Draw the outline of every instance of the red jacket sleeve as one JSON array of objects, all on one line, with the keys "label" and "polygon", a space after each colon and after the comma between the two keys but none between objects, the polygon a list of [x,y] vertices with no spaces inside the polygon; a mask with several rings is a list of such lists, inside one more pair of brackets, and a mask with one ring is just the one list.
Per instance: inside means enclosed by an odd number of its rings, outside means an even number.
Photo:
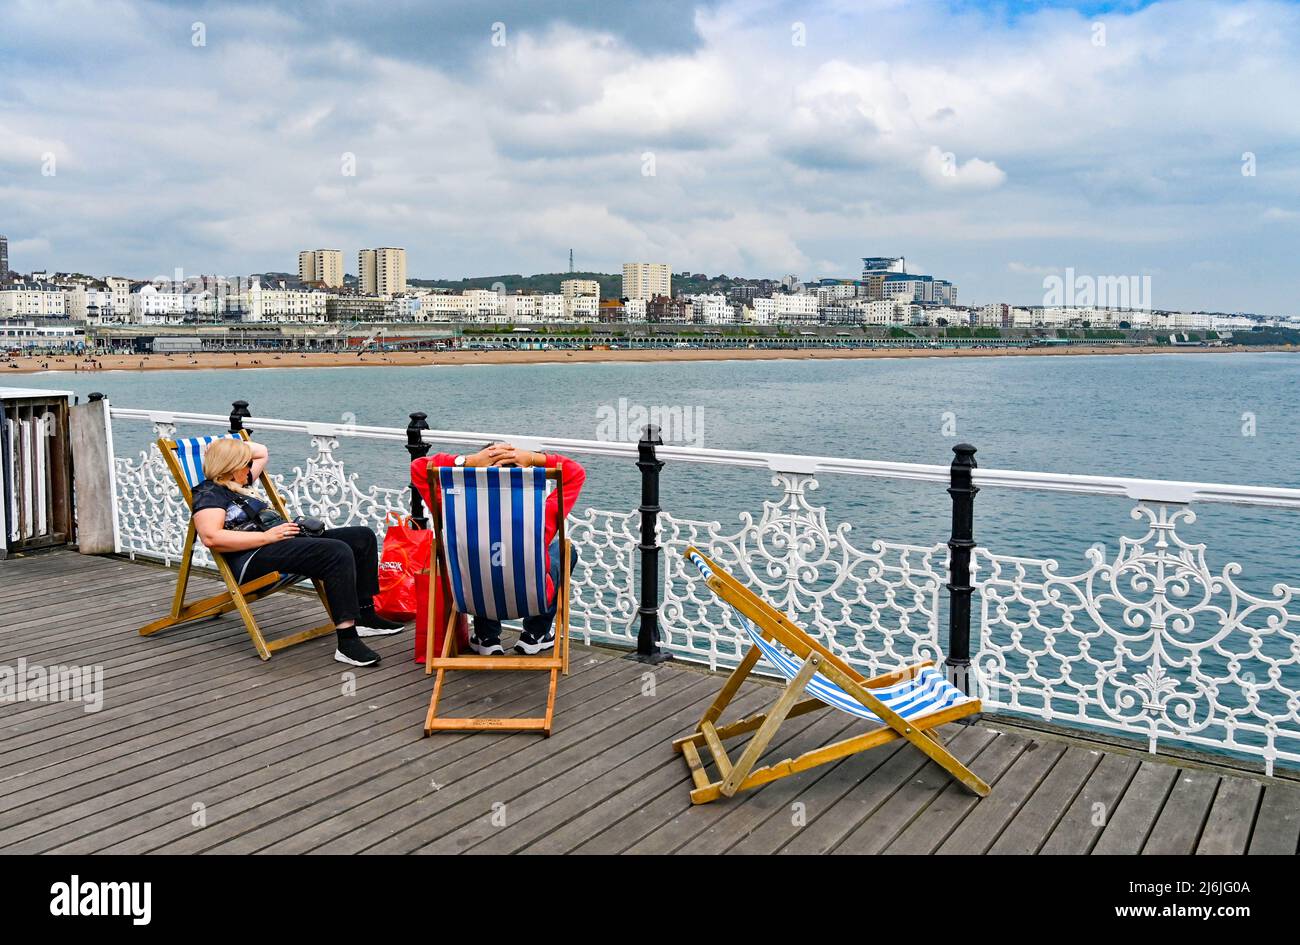
[{"label": "red jacket sleeve", "polygon": [[[576,505],[586,478],[585,469],[577,461],[559,454],[544,454],[546,458],[545,466],[549,467],[561,466],[563,476],[564,509],[562,515],[567,517]],[[561,515],[559,508],[559,490],[555,489],[547,497],[545,509],[545,540],[548,545],[557,534]]]},{"label": "red jacket sleeve", "polygon": [[427,515],[433,507],[433,503],[427,479],[427,467],[448,466],[454,465],[455,455],[445,453],[437,453],[430,457],[416,458],[410,466],[411,483],[417,490],[424,504]]}]

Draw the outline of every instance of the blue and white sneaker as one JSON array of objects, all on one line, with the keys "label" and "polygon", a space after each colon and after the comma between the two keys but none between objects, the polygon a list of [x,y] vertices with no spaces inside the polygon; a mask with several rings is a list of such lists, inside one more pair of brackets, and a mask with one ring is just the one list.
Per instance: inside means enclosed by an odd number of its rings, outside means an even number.
[{"label": "blue and white sneaker", "polygon": [[480,640],[476,633],[470,636],[469,644],[470,648],[478,655],[503,655],[505,651],[499,639],[489,640]]},{"label": "blue and white sneaker", "polygon": [[516,651],[528,655],[535,655],[549,649],[553,649],[555,645],[555,635],[553,627],[544,636],[539,639],[534,638],[524,633],[521,634],[515,646]]}]

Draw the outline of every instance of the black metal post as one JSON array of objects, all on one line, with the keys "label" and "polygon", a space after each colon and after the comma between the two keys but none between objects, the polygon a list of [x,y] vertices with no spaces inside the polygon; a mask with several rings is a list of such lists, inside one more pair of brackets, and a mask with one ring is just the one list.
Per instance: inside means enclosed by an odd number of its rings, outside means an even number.
[{"label": "black metal post", "polygon": [[628,657],[641,662],[656,664],[672,659],[672,654],[660,650],[658,629],[660,576],[660,549],[657,542],[657,522],[659,511],[659,476],[664,463],[657,458],[655,446],[662,445],[659,429],[656,425],[646,425],[638,444],[638,457],[637,466],[641,473],[641,540],[639,545],[641,578],[641,593],[637,651]]},{"label": "black metal post", "polygon": [[952,448],[955,455],[950,468],[950,486],[947,490],[952,500],[952,530],[948,545],[950,552],[949,581],[946,586],[949,592],[949,621],[946,659],[945,664],[949,681],[969,695],[971,600],[973,591],[970,570],[971,554],[976,545],[973,536],[973,502],[979,488],[973,484],[972,474],[977,465],[974,455],[977,451],[974,446],[962,443]]},{"label": "black metal post", "polygon": [[[243,419],[251,416],[248,406],[248,402],[244,400],[238,400],[232,403],[232,411],[230,415],[230,433],[238,433],[243,428]],[[251,436],[252,431],[251,429],[247,431]]]},{"label": "black metal post", "polygon": [[[422,440],[421,431],[429,429],[425,412],[414,412],[409,415],[410,421],[407,428],[407,440],[406,449],[412,461],[427,456],[431,446]],[[410,487],[411,522],[420,528],[427,529],[429,524],[419,492],[412,483]]]},{"label": "black metal post", "polygon": [[101,392],[91,392],[88,396],[88,402],[95,402],[103,400],[105,398],[105,394]]}]

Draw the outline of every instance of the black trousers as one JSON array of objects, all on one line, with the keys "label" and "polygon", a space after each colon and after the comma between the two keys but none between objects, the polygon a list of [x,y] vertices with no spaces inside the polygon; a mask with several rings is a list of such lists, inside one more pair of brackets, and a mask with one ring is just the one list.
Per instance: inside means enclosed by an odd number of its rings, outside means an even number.
[{"label": "black trousers", "polygon": [[274,571],[319,579],[323,581],[332,617],[336,624],[357,620],[360,606],[373,607],[373,596],[379,592],[377,538],[367,526],[350,526],[326,530],[322,537],[298,536],[260,547],[247,564],[243,579],[247,581]]}]

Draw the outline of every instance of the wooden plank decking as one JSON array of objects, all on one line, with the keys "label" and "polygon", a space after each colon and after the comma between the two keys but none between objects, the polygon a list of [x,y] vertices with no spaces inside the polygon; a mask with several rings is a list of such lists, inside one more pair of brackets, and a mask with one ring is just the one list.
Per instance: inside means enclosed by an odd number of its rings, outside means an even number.
[{"label": "wooden plank decking", "polygon": [[[80,703],[0,703],[0,853],[187,852],[870,853],[1296,853],[1300,837],[1300,787],[1293,783],[1230,774],[1023,732],[953,724],[943,733],[955,752],[994,787],[984,801],[968,795],[910,746],[887,746],[733,799],[691,808],[685,767],[668,743],[689,728],[721,685],[721,678],[680,664],[648,668],[606,650],[574,646],[572,675],[560,685],[555,733],[549,740],[528,734],[421,735],[432,681],[411,661],[412,633],[380,639],[381,667],[357,671],[353,694],[326,638],[259,660],[235,615],[140,638],[134,629],[165,612],[176,572],[119,559],[85,557],[62,551],[0,561],[0,665],[102,665],[105,691],[103,711],[88,714]],[[445,697],[448,708],[497,714],[535,714],[545,693],[542,674],[452,675]],[[853,723],[839,714],[822,711],[788,722],[773,749],[779,758],[832,739]],[[320,616],[314,597],[281,593],[254,607],[268,636],[289,632]],[[773,698],[769,686],[748,684],[735,709],[745,712]]]}]

